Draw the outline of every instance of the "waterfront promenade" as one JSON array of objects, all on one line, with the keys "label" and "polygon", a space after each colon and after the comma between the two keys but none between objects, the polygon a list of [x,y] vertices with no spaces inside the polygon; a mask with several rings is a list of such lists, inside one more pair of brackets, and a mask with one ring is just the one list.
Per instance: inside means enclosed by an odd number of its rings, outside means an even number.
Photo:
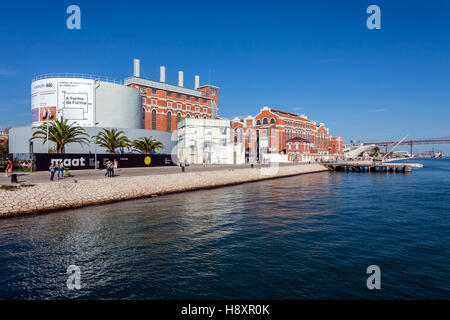
[{"label": "waterfront promenade", "polygon": [[[153,175],[162,175],[176,173],[180,173],[182,169],[178,166],[166,166],[164,167],[150,167],[128,168],[119,168],[119,170],[115,172],[115,178],[122,177],[127,177]],[[88,170],[70,170],[70,172],[73,177],[69,177],[64,179],[57,179],[57,175],[55,172],[55,177],[53,183],[62,183],[73,182],[73,180],[108,179],[105,176],[105,169],[96,170],[90,169]],[[39,183],[50,182],[50,173],[47,171],[41,171],[37,172],[17,172],[18,183],[32,184]],[[191,165],[185,168],[185,172],[199,172],[223,170],[249,168],[250,164],[245,164],[243,165],[209,165],[204,167],[201,165]],[[11,185],[10,178],[6,177],[3,173],[0,177],[0,185]],[[280,164],[284,166],[289,164]],[[255,167],[261,167],[256,165],[255,165]]]},{"label": "waterfront promenade", "polygon": [[[185,173],[178,167],[138,168],[121,169],[115,178],[106,178],[103,171],[92,170],[72,171],[75,176],[58,181],[56,177],[54,182],[49,182],[49,172],[25,174],[18,176],[18,181],[24,184],[17,184],[11,188],[3,187],[0,191],[0,217],[12,216],[26,214],[34,214],[51,211],[146,197],[157,196],[171,193],[211,188],[242,183],[324,171],[329,170],[321,164],[299,164],[295,165],[287,164],[274,167],[264,166],[256,166],[252,169],[250,165],[234,166],[193,166],[187,167]],[[4,184],[6,177],[2,177],[0,183]]]}]

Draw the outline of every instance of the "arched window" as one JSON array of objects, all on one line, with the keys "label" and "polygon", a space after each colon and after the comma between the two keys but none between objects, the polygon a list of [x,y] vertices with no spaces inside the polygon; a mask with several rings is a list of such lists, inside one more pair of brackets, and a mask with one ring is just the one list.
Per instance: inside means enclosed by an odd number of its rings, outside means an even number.
[{"label": "arched window", "polygon": [[187,113],[186,118],[190,118],[191,117],[189,113],[188,115]]},{"label": "arched window", "polygon": [[273,118],[271,118],[270,121],[271,124],[274,124],[275,123],[275,119]]},{"label": "arched window", "polygon": [[256,123],[256,125],[261,125],[261,121],[258,119]]},{"label": "arched window", "polygon": [[236,144],[238,140],[238,129],[236,128],[234,128],[234,143]]},{"label": "arched window", "polygon": [[263,124],[268,124],[268,119],[267,118],[263,118]]},{"label": "arched window", "polygon": [[151,121],[152,121],[151,129],[154,130],[156,130],[157,118],[157,113],[155,109],[153,109],[151,113],[152,115]]},{"label": "arched window", "polygon": [[198,119],[200,117],[197,115],[195,115],[195,119]]},{"label": "arched window", "polygon": [[181,120],[181,113],[177,113],[177,125]]},{"label": "arched window", "polygon": [[204,114],[203,119],[207,119],[207,116],[205,115]]},{"label": "arched window", "polygon": [[172,131],[172,115],[170,111],[167,114],[167,131],[170,132]]}]

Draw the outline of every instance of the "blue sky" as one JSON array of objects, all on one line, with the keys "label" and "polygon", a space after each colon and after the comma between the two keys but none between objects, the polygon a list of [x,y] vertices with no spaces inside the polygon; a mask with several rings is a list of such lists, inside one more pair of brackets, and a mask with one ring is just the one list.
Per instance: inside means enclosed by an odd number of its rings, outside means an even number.
[{"label": "blue sky", "polygon": [[[166,65],[166,81],[176,83],[178,70],[184,70],[185,86],[194,87],[194,74],[199,74],[202,84],[210,82],[220,87],[220,116],[227,117],[255,115],[264,105],[303,114],[328,126],[332,135],[342,135],[345,141],[352,139],[398,139],[407,134],[414,138],[425,138],[450,136],[450,1],[269,1],[133,1],[76,1],[2,2],[0,14],[0,127],[30,124],[30,84],[33,76],[53,72],[69,72],[99,74],[122,79],[132,74],[132,58],[141,58],[141,76],[159,80],[159,65]],[[66,25],[66,7],[75,3],[81,7],[81,30],[67,30]],[[376,3],[381,9],[381,30],[369,30],[366,26],[366,7]]]}]

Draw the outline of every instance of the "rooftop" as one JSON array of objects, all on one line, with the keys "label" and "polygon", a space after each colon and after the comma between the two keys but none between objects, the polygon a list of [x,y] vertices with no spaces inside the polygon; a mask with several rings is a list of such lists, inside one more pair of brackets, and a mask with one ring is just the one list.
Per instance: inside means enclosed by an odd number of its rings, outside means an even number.
[{"label": "rooftop", "polygon": [[148,79],[139,77],[132,76],[125,79],[124,82],[125,85],[136,84],[148,87],[169,91],[188,95],[200,97],[204,97],[205,93],[201,91],[193,89],[182,87],[175,85],[169,84],[165,82],[162,82]]},{"label": "rooftop", "polygon": [[98,75],[89,74],[71,73],[48,73],[50,74],[46,74],[35,76],[32,80],[32,82],[39,80],[53,78],[74,78],[85,79],[96,80],[113,83],[118,84],[123,84],[123,81],[114,79],[110,77]]}]

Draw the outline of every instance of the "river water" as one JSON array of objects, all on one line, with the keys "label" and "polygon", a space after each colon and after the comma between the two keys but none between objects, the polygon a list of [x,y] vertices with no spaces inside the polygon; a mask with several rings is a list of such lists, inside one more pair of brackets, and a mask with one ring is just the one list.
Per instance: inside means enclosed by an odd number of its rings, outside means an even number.
[{"label": "river water", "polygon": [[[40,215],[0,220],[0,299],[119,299],[361,299],[450,298],[450,160],[430,160],[414,160],[426,166],[406,174],[324,172],[202,191],[184,193]],[[368,290],[366,269],[369,265],[378,265],[381,271],[381,290]],[[80,269],[81,290],[69,290],[66,286],[68,265],[77,265]]]}]

